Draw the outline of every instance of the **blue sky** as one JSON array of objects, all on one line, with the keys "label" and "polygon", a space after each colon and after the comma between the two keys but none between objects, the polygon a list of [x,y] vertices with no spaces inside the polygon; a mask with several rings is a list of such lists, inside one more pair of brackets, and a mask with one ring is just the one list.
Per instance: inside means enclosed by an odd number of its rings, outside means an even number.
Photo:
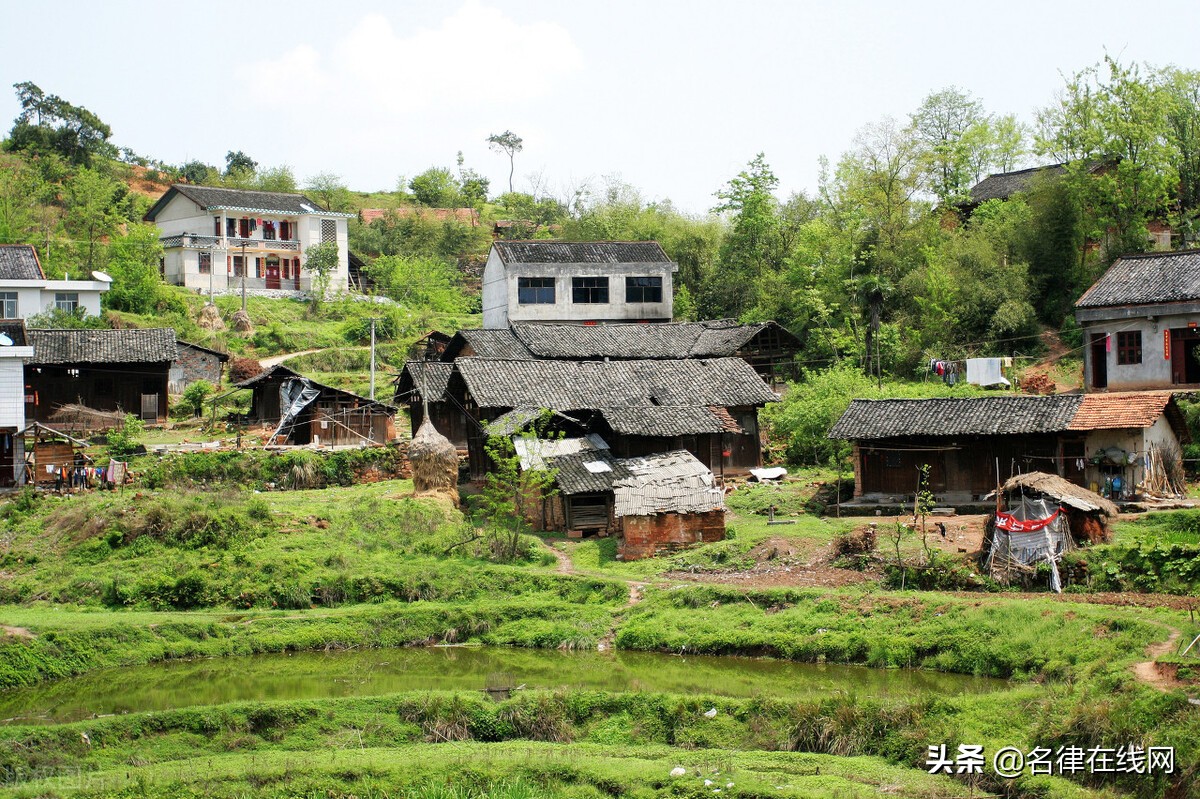
[{"label": "blue sky", "polygon": [[[1016,114],[1028,122],[1062,84],[1062,75],[1098,61],[1106,51],[1127,60],[1200,69],[1200,53],[1190,41],[1200,29],[1200,4],[1170,0],[1143,7],[1113,2],[707,2],[558,2],[524,1],[208,3],[50,2],[40,6],[0,0],[6,27],[31,20],[24,36],[8,36],[0,57],[0,75],[6,85],[25,80],[92,110],[113,127],[115,143],[176,164],[194,158],[221,165],[228,149],[243,149],[265,166],[290,165],[300,180],[319,172],[338,173],[354,189],[387,189],[432,165],[453,166],[457,150],[498,189],[507,181],[507,160],[487,149],[486,135],[510,129],[525,138],[525,151],[517,156],[516,188],[562,194],[585,183],[599,189],[610,175],[637,187],[647,199],[670,199],[683,210],[703,213],[715,203],[713,193],[762,150],[786,193],[815,188],[820,155],[836,161],[858,128],[887,114],[903,120],[929,92],[954,84],[976,95],[991,112]],[[19,111],[12,93],[0,94],[0,125]]]}]

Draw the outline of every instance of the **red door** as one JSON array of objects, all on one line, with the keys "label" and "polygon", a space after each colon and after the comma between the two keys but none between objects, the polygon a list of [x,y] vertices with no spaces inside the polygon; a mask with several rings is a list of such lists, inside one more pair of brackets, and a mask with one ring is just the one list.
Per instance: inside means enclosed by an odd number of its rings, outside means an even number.
[{"label": "red door", "polygon": [[300,288],[300,258],[293,258],[293,268],[294,288],[299,291]]},{"label": "red door", "polygon": [[280,289],[280,263],[278,257],[272,256],[268,256],[265,263],[265,285],[267,289]]}]

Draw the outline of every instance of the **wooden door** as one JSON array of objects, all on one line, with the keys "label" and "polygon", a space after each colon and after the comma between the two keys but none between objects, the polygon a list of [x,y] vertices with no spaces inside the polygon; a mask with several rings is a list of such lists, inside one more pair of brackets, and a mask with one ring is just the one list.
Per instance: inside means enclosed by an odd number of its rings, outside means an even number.
[{"label": "wooden door", "polygon": [[265,285],[267,289],[280,289],[281,285],[280,280],[280,267],[279,258],[270,255],[266,260],[265,265]]}]

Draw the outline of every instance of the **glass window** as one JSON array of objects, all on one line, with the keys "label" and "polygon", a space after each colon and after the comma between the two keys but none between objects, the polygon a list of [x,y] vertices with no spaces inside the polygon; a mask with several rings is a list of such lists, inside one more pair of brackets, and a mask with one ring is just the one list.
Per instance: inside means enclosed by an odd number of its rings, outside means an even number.
[{"label": "glass window", "polygon": [[233,218],[226,218],[226,235],[229,237],[235,237],[237,234],[237,220]]},{"label": "glass window", "polygon": [[0,318],[9,319],[18,319],[17,292],[0,292]]},{"label": "glass window", "polygon": [[276,223],[272,221],[266,221],[264,220],[262,233],[263,239],[272,241],[276,239]]},{"label": "glass window", "polygon": [[1123,331],[1117,333],[1117,362],[1121,365],[1141,364],[1142,360],[1142,348],[1141,331]]},{"label": "glass window", "polygon": [[662,277],[626,277],[626,303],[662,303]]},{"label": "glass window", "polygon": [[555,280],[551,277],[518,277],[518,304],[554,304],[556,300],[555,293]]},{"label": "glass window", "polygon": [[243,259],[241,255],[234,255],[232,261],[233,275],[236,277],[242,277],[245,273]]},{"label": "glass window", "polygon": [[79,304],[78,293],[64,293],[60,292],[55,294],[55,307],[59,310],[71,313],[75,312]]},{"label": "glass window", "polygon": [[572,279],[572,301],[576,303],[601,304],[609,302],[608,277],[579,277]]},{"label": "glass window", "polygon": [[202,274],[209,274],[212,270],[212,256],[211,252],[199,252],[199,272]]}]

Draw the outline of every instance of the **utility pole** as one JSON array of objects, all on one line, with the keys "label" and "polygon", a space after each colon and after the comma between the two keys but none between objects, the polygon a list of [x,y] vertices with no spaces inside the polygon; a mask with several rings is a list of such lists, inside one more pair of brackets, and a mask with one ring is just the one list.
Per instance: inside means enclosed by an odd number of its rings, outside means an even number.
[{"label": "utility pole", "polygon": [[370,364],[370,393],[369,398],[374,401],[375,397],[376,354],[376,317],[370,317],[371,329]]},{"label": "utility pole", "polygon": [[245,253],[246,249],[246,242],[243,238],[241,246],[242,256],[241,291],[241,309],[244,314],[247,309],[246,280],[247,266],[247,262]]}]

